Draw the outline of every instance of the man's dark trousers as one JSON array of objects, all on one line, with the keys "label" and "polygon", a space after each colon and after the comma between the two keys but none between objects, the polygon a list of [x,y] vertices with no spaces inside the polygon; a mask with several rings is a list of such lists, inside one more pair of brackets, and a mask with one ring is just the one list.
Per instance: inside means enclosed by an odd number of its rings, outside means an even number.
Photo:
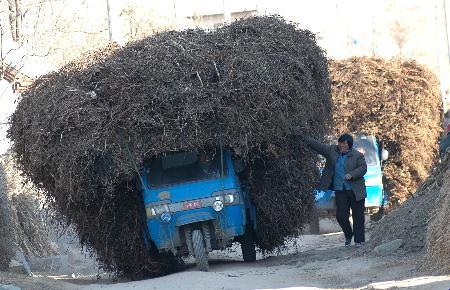
[{"label": "man's dark trousers", "polygon": [[[346,239],[351,239],[354,234],[355,243],[365,242],[365,230],[364,226],[365,216],[364,212],[365,208],[365,198],[357,202],[354,194],[352,190],[342,190],[338,191],[335,191],[336,209],[336,218],[342,229],[344,233]],[[350,211],[350,207],[352,211],[353,227],[353,231],[349,219]]]}]

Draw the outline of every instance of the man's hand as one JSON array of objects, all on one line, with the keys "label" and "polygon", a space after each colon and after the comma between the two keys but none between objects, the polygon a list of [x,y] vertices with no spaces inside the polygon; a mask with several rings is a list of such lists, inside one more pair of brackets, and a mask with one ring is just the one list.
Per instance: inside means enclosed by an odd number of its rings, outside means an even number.
[{"label": "man's hand", "polygon": [[352,178],[352,176],[348,173],[346,174],[345,174],[344,178],[347,180],[351,180]]}]

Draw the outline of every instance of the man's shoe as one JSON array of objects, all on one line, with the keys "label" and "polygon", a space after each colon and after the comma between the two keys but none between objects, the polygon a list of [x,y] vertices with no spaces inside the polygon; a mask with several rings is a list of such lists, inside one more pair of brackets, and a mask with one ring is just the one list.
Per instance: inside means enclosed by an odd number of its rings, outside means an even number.
[{"label": "man's shoe", "polygon": [[360,243],[355,243],[356,247],[359,248],[363,247],[365,244],[365,242],[358,242]]},{"label": "man's shoe", "polygon": [[350,239],[346,239],[345,242],[345,247],[350,247],[351,243],[351,237]]}]

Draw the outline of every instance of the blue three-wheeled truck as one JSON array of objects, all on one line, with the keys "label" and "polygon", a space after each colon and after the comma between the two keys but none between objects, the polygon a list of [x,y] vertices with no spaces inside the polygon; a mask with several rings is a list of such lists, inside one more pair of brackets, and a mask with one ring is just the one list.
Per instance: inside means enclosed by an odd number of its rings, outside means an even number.
[{"label": "blue three-wheeled truck", "polygon": [[256,254],[254,238],[254,232],[256,225],[255,209],[241,183],[238,176],[243,167],[241,161],[232,159],[231,153],[218,148],[204,152],[176,152],[168,153],[148,161],[142,170],[143,196],[146,213],[148,233],[159,252],[168,251],[181,256],[193,255],[199,270],[208,271],[208,253],[213,250],[223,249],[235,242],[240,242],[244,261],[249,262],[256,260]]}]

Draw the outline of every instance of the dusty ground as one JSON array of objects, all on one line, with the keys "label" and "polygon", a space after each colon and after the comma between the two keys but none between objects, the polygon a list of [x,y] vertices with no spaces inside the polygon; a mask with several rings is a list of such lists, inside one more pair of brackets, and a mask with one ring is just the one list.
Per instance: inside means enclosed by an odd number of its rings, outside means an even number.
[{"label": "dusty ground", "polygon": [[400,288],[417,289],[450,289],[450,276],[425,276],[416,271],[417,264],[423,259],[418,255],[406,255],[402,252],[386,257],[373,256],[369,248],[364,251],[342,247],[343,233],[331,233],[319,235],[306,235],[289,244],[287,248],[276,256],[259,256],[257,262],[249,264],[241,263],[239,246],[226,252],[219,252],[211,254],[211,262],[210,273],[197,272],[191,260],[188,260],[185,270],[179,273],[159,278],[135,282],[123,281],[113,281],[106,275],[102,275],[101,279],[96,279],[96,273],[89,275],[66,275],[51,275],[40,273],[41,277],[27,277],[17,274],[1,273],[1,283],[6,285],[10,283],[24,289],[178,289],[305,289],[396,289]]}]

